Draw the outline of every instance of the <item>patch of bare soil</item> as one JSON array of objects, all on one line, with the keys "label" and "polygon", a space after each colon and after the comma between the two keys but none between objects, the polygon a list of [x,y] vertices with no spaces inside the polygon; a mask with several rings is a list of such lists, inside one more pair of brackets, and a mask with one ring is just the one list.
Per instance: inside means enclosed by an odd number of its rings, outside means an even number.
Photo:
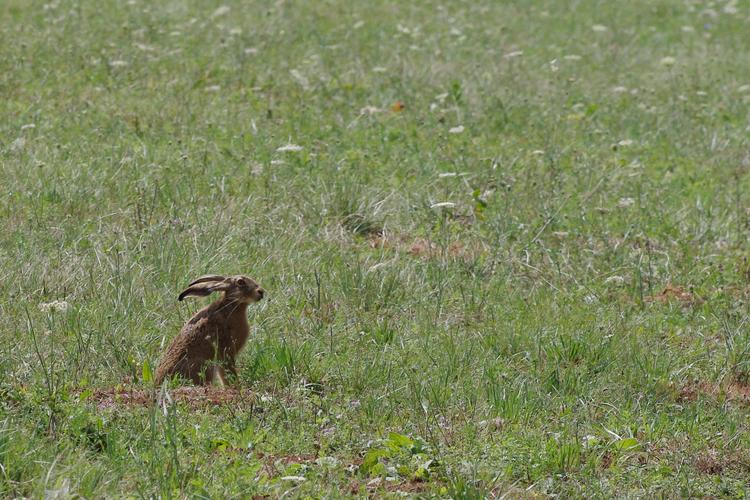
[{"label": "patch of bare soil", "polygon": [[[386,481],[381,478],[375,478],[363,484],[368,493],[372,493],[379,490],[394,493],[409,493],[413,494],[425,492],[432,485],[437,484],[412,479],[398,482],[394,481]],[[349,485],[347,489],[350,494],[355,495],[359,494],[363,483],[354,479]]]},{"label": "patch of bare soil", "polygon": [[[198,409],[213,406],[220,406],[232,403],[246,403],[250,405],[254,402],[254,395],[249,391],[242,391],[241,389],[206,386],[187,386],[167,391],[164,396],[165,400],[184,404],[193,409]],[[162,397],[160,391],[152,389],[143,389],[122,387],[94,389],[91,393],[84,395],[84,391],[79,392],[79,397],[83,396],[84,401],[92,402],[100,409],[110,409],[118,407],[143,407],[150,406]]]},{"label": "patch of bare soil", "polygon": [[750,469],[750,457],[747,453],[736,450],[728,452],[723,452],[720,450],[710,449],[697,455],[693,461],[693,466],[701,473],[713,475],[720,475],[728,471],[733,471],[747,473]]},{"label": "patch of bare soil", "polygon": [[372,248],[378,248],[389,249],[408,254],[414,257],[429,259],[449,258],[469,260],[474,259],[483,254],[487,253],[487,249],[477,242],[470,243],[459,240],[452,242],[443,248],[436,242],[428,239],[419,237],[415,238],[404,235],[398,236],[378,234],[371,237],[368,241],[368,245]]},{"label": "patch of bare soil", "polygon": [[685,306],[699,305],[703,302],[701,298],[687,290],[683,287],[679,286],[667,285],[660,293],[643,298],[645,302],[666,304],[673,303],[678,303]]},{"label": "patch of bare soil", "polygon": [[678,390],[677,399],[678,402],[695,402],[701,395],[710,399],[717,399],[722,395],[727,401],[746,406],[750,406],[750,385],[738,382],[733,382],[725,384],[714,385],[704,381],[694,381],[686,384]]}]

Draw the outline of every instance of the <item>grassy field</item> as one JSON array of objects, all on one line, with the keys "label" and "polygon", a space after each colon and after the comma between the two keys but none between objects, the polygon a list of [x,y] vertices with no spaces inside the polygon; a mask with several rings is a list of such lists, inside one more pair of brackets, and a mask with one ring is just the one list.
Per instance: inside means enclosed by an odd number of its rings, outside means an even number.
[{"label": "grassy field", "polygon": [[[750,261],[750,3],[746,1],[651,0],[613,1],[286,1],[4,0],[0,8],[0,497],[102,497],[396,496],[477,497],[747,496],[750,492]],[[148,394],[148,380],[166,344],[206,299],[175,300],[187,283],[205,273],[248,274],[264,285],[269,298],[250,308],[251,340],[239,360],[241,391],[168,389],[157,406],[130,396]]]}]

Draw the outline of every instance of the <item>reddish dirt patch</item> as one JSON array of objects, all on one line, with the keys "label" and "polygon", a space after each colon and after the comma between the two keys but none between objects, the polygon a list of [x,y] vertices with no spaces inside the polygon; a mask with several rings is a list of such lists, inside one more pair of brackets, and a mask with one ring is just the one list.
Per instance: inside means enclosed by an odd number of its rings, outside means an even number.
[{"label": "reddish dirt patch", "polygon": [[431,485],[439,484],[434,482],[430,483],[416,480],[410,480],[398,482],[394,481],[385,481],[380,478],[376,478],[363,483],[356,480],[351,482],[346,489],[347,492],[353,495],[359,494],[363,484],[368,493],[373,493],[377,491],[384,491],[394,493],[421,493],[427,491]]},{"label": "reddish dirt patch", "polygon": [[318,456],[311,454],[301,454],[279,455],[270,454],[262,452],[257,452],[255,457],[269,464],[285,465],[296,464],[307,464],[315,462]]},{"label": "reddish dirt patch", "polygon": [[700,395],[707,395],[710,397],[714,397],[717,389],[706,382],[702,382],[694,381],[696,382],[691,382],[681,387],[678,391],[677,398],[677,402],[693,402],[697,400]]},{"label": "reddish dirt patch", "polygon": [[721,474],[725,467],[720,458],[715,450],[710,451],[702,454],[697,457],[694,463],[695,468],[702,473],[714,475]]},{"label": "reddish dirt patch", "polygon": [[[171,399],[176,402],[185,404],[194,409],[225,405],[232,403],[242,403],[253,404],[254,400],[253,393],[233,388],[185,386],[167,392],[167,400]],[[149,406],[161,398],[160,392],[152,389],[139,389],[123,387],[94,389],[92,393],[85,397],[84,401],[92,402],[100,409],[109,409],[124,406],[128,407]],[[80,397],[85,391],[79,391]]]},{"label": "reddish dirt patch", "polygon": [[428,259],[441,258],[447,257],[457,259],[473,259],[487,252],[485,248],[478,242],[469,243],[459,240],[449,243],[447,247],[443,248],[436,242],[429,239],[419,237],[415,238],[404,235],[398,236],[379,234],[368,239],[368,245],[372,248],[377,248],[390,249],[417,257]]},{"label": "reddish dirt patch", "polygon": [[694,381],[686,384],[678,390],[677,398],[677,402],[693,402],[699,399],[700,396],[712,400],[716,400],[722,397],[727,401],[745,406],[750,406],[750,385],[737,382],[733,382],[726,384],[713,385],[703,381]]},{"label": "reddish dirt patch", "polygon": [[666,304],[676,302],[686,306],[694,305],[698,305],[703,302],[699,297],[679,286],[668,285],[658,294],[650,296],[644,297],[645,302]]}]

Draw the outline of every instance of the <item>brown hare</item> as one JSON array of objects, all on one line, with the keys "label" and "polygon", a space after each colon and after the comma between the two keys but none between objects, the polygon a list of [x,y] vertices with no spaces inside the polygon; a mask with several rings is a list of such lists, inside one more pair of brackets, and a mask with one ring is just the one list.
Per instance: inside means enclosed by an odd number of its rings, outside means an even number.
[{"label": "brown hare", "polygon": [[216,291],[223,292],[223,296],[198,312],[185,324],[180,332],[171,342],[162,358],[156,371],[154,382],[158,387],[167,378],[178,375],[197,384],[210,384],[216,380],[223,385],[227,385],[225,370],[230,371],[236,380],[237,376],[235,361],[237,355],[244,346],[249,335],[249,327],[246,312],[248,304],[261,300],[265,292],[253,279],[243,276],[229,276],[208,275],[195,280],[179,295],[178,300],[182,301],[186,296],[206,296]]}]

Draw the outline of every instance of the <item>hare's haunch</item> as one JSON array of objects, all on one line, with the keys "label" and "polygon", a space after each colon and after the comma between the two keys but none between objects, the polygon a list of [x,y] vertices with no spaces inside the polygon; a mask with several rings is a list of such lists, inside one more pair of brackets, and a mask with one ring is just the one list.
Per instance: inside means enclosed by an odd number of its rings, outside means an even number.
[{"label": "hare's haunch", "polygon": [[210,384],[217,379],[223,385],[227,385],[225,370],[230,371],[237,378],[235,358],[246,342],[249,334],[249,327],[246,312],[248,304],[261,300],[265,292],[254,280],[244,276],[235,276],[227,277],[209,274],[194,281],[178,296],[180,301],[189,296],[206,296],[216,291],[223,292],[222,297],[199,311],[185,324],[180,332],[169,345],[158,366],[154,380],[156,385],[161,385],[165,378],[178,375],[197,384]]}]

